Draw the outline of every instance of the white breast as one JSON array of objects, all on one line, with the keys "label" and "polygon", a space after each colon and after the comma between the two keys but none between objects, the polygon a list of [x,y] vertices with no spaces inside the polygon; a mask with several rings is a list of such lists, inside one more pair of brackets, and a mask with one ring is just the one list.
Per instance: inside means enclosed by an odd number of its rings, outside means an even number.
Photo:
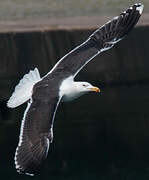
[{"label": "white breast", "polygon": [[77,98],[81,96],[83,94],[79,92],[78,91],[72,76],[68,78],[63,81],[60,87],[60,89],[59,96],[62,97],[61,101],[72,101],[72,100]]}]

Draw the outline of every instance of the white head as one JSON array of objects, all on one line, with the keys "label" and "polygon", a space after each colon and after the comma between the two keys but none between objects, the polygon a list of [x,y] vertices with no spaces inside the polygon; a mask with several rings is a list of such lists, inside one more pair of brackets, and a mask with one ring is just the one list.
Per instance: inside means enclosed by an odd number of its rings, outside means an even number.
[{"label": "white head", "polygon": [[62,97],[62,101],[70,101],[79,97],[82,96],[82,95],[92,91],[96,92],[100,92],[100,89],[91,85],[90,83],[86,82],[77,82],[67,79],[69,80],[65,80],[62,84],[60,88],[60,96]]},{"label": "white head", "polygon": [[91,85],[90,83],[86,82],[75,82],[78,93],[79,92],[83,94],[85,94],[85,93],[94,91],[95,92],[100,92],[100,89],[97,87]]}]

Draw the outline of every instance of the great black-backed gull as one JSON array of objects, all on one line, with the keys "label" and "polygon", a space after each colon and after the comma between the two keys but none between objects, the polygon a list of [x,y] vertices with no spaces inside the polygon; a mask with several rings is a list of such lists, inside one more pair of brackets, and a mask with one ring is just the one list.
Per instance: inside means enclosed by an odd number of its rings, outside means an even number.
[{"label": "great black-backed gull", "polygon": [[75,82],[74,79],[80,70],[91,60],[96,56],[102,52],[107,50],[111,48],[118,42],[122,39],[131,31],[138,21],[142,13],[143,9],[143,5],[140,3],[134,5],[98,29],[83,43],[67,54],[63,58],[59,60],[50,72],[42,78],[41,78],[37,68],[25,75],[16,87],[14,91],[7,104],[9,108],[14,108],[26,102],[28,102],[27,108],[26,108],[22,122],[21,127],[18,146],[16,150],[15,157],[15,164],[16,168],[19,173],[23,173],[29,175],[33,175],[39,170],[41,165],[46,158],[48,153],[50,143],[52,143],[53,137],[53,127],[54,119],[58,105],[60,101],[69,101],[74,99],[88,92],[92,91],[99,92],[99,88],[93,86],[87,82]]}]

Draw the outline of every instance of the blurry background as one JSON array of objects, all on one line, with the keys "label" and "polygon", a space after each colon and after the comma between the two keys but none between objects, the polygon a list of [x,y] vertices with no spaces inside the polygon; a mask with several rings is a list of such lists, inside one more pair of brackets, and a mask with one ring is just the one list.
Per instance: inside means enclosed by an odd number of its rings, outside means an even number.
[{"label": "blurry background", "polygon": [[53,0],[55,1],[49,0],[29,0],[25,1],[21,0],[7,0],[3,1],[1,0],[0,5],[0,20],[14,20],[35,19],[48,19],[52,17],[56,18],[61,17],[59,18],[68,17],[88,16],[92,16],[109,15],[119,13],[119,12],[132,4],[137,2],[141,2],[145,4],[145,12],[148,12],[149,6],[148,0],[137,1],[133,0],[91,0],[60,0]]},{"label": "blurry background", "polygon": [[[144,12],[137,26],[128,37],[119,43],[112,49],[103,53],[97,57],[84,68],[75,79],[87,81],[101,88],[101,94],[92,93],[84,96],[70,103],[60,104],[56,116],[54,130],[54,140],[49,150],[49,155],[41,172],[33,179],[51,179],[55,180],[59,179],[63,180],[68,179],[80,179],[123,180],[143,179],[146,180],[149,178],[149,76],[149,49],[148,45],[149,39],[149,4],[148,0],[142,0],[145,6]],[[14,165],[14,154],[18,141],[21,121],[26,104],[14,109],[7,109],[6,103],[19,80],[34,67],[38,67],[42,77],[46,74],[60,58],[82,42],[97,28],[119,13],[138,1],[118,0],[48,0],[0,0],[0,179],[10,180],[21,179],[30,179],[30,177],[17,174]]]}]

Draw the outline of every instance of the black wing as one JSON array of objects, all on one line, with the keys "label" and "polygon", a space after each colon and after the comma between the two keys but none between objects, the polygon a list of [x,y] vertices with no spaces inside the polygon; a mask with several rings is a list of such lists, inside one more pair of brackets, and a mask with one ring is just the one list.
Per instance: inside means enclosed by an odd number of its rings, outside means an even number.
[{"label": "black wing", "polygon": [[33,175],[38,171],[46,157],[48,153],[49,145],[52,141],[53,137],[53,123],[56,110],[59,103],[60,99],[58,96],[58,93],[56,89],[51,90],[51,94],[49,94],[49,90],[48,86],[46,89],[46,84],[41,81],[35,85],[33,93],[32,98],[28,104],[27,108],[24,115],[22,122],[20,135],[18,147],[17,147],[15,155],[15,162],[16,168],[19,173],[25,173],[23,174]]},{"label": "black wing", "polygon": [[71,76],[69,75],[75,76],[90,60],[101,52],[110,49],[115,44],[122,39],[131,31],[138,21],[140,17],[143,10],[143,6],[140,2],[139,4],[136,4],[131,7],[126,11],[125,11],[115,18],[108,22],[100,28],[95,31],[87,40],[87,41],[82,44],[63,57],[55,66],[52,70],[52,71],[57,72],[65,72],[64,75],[66,77]]}]

